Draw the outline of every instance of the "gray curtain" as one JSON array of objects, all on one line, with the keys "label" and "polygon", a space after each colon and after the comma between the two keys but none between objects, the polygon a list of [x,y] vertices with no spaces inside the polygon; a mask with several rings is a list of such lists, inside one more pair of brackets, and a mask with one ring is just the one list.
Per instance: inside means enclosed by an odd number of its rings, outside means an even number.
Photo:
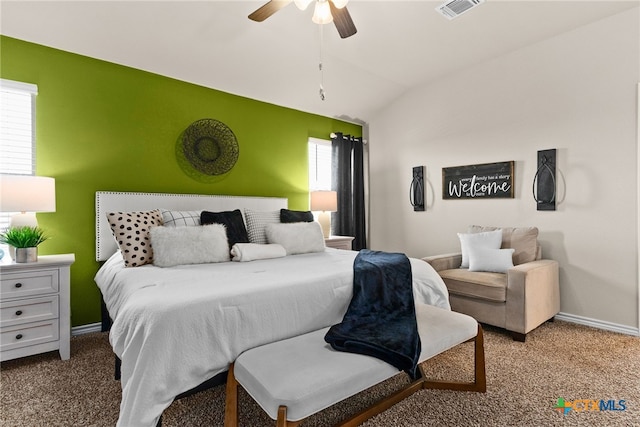
[{"label": "gray curtain", "polygon": [[353,249],[358,250],[366,248],[366,236],[364,184],[364,154],[362,138],[343,134],[338,132],[332,140],[332,190],[337,191],[338,203],[337,212],[332,213],[332,235],[354,236]]}]

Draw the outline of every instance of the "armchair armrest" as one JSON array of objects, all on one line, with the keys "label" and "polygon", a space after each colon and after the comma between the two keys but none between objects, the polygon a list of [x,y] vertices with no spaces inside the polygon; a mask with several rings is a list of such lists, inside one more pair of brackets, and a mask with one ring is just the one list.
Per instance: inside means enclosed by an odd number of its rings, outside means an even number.
[{"label": "armchair armrest", "polygon": [[554,260],[543,259],[521,264],[507,270],[506,311],[506,330],[525,334],[557,314],[560,309],[559,278],[559,263]]},{"label": "armchair armrest", "polygon": [[446,254],[432,256],[421,258],[428,263],[433,267],[436,272],[444,270],[459,268],[461,264],[462,258],[461,253],[452,253]]}]

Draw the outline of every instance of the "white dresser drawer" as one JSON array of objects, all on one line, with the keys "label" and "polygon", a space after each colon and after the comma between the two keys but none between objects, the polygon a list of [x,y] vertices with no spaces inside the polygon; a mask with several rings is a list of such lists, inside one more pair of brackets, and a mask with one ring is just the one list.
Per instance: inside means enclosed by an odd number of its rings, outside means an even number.
[{"label": "white dresser drawer", "polygon": [[3,327],[0,331],[0,351],[6,351],[23,347],[31,346],[52,341],[57,341],[59,338],[59,326],[58,319],[48,320],[50,321],[35,322],[17,326]]},{"label": "white dresser drawer", "polygon": [[39,255],[37,262],[17,263],[6,257],[0,261],[0,358],[2,362],[36,354],[58,350],[62,360],[70,359],[70,268],[75,260],[75,254]]},{"label": "white dresser drawer", "polygon": [[50,293],[57,292],[59,288],[58,269],[48,269],[46,270],[41,270],[27,271],[19,273],[3,273],[1,279],[0,291],[2,300],[40,295]]},{"label": "white dresser drawer", "polygon": [[58,318],[59,308],[58,295],[49,295],[51,296],[23,299],[0,303],[0,327],[5,327],[27,323]]}]

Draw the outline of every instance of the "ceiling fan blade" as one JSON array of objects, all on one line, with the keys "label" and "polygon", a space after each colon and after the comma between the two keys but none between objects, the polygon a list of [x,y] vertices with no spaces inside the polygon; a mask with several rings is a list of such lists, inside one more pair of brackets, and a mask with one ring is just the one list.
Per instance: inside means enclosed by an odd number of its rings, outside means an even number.
[{"label": "ceiling fan blade", "polygon": [[348,11],[346,6],[342,8],[337,8],[333,3],[333,1],[329,1],[331,12],[333,19],[335,25],[341,38],[346,38],[356,34],[357,30]]},{"label": "ceiling fan blade", "polygon": [[272,15],[279,10],[291,3],[294,0],[271,0],[259,8],[249,15],[249,19],[259,22],[263,21]]}]

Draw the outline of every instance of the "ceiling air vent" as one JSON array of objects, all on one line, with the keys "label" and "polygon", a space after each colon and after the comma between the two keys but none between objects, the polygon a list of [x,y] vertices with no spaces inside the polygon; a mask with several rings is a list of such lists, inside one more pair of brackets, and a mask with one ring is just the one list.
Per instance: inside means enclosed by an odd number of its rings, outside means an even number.
[{"label": "ceiling air vent", "polygon": [[457,17],[471,9],[485,2],[485,0],[452,0],[454,1],[449,1],[437,7],[436,6],[436,10],[448,19],[451,20]]}]

